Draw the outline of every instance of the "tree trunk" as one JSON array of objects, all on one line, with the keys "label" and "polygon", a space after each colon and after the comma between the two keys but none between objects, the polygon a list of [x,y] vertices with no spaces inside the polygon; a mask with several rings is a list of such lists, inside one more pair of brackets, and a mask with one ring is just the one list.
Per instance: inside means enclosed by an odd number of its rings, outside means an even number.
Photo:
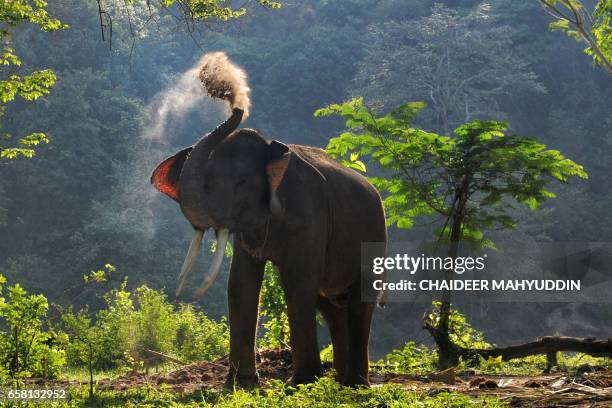
[{"label": "tree trunk", "polygon": [[[438,365],[440,369],[445,369],[459,364],[459,355],[457,347],[451,342],[449,332],[449,321],[451,310],[451,291],[445,290],[442,295],[439,321],[436,327],[426,323],[425,328],[429,331],[437,345],[439,353],[438,358]],[[467,174],[456,192],[455,201],[451,215],[452,219],[450,238],[450,244],[448,256],[454,259],[457,257],[467,202],[470,180],[470,176]],[[452,279],[453,271],[445,271],[445,279],[448,280]]]},{"label": "tree trunk", "polygon": [[547,361],[546,367],[544,371],[545,373],[549,373],[552,369],[554,367],[558,366],[557,352],[555,351],[551,351],[546,353],[546,357]]},{"label": "tree trunk", "polygon": [[9,371],[11,378],[15,378],[19,371],[19,331],[17,327],[14,327],[13,331],[14,351],[9,369]]},{"label": "tree trunk", "polygon": [[94,394],[94,389],[93,368],[93,347],[91,343],[88,344],[89,350],[88,362],[89,376],[89,398],[93,400]]}]

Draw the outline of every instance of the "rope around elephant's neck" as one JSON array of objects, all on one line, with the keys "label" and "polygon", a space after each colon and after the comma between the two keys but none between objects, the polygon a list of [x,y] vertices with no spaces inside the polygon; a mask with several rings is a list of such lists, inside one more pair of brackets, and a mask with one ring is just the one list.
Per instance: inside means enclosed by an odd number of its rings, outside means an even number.
[{"label": "rope around elephant's neck", "polygon": [[253,249],[249,247],[244,238],[244,235],[241,231],[240,236],[241,242],[246,252],[250,255],[258,259],[262,259],[263,255],[263,251],[267,243],[269,232],[270,220],[270,216],[267,217],[264,239],[262,245],[257,248]]}]

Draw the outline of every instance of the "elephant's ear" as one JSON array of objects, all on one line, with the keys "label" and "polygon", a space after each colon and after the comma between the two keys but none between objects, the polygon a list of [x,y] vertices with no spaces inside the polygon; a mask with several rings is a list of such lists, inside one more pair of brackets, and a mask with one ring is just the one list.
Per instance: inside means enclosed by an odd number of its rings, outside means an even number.
[{"label": "elephant's ear", "polygon": [[266,173],[268,177],[270,192],[270,209],[273,215],[280,216],[285,212],[279,198],[277,191],[285,178],[287,170],[291,162],[294,162],[296,166],[302,167],[306,171],[312,174],[315,178],[319,179],[323,182],[325,178],[322,173],[292,150],[286,145],[277,141],[272,141],[269,146],[268,163],[266,167]]},{"label": "elephant's ear", "polygon": [[271,192],[276,192],[284,177],[292,156],[287,145],[280,142],[272,141],[269,148],[269,161],[266,167],[266,173],[268,177]]},{"label": "elephant's ear", "polygon": [[151,182],[157,190],[178,201],[178,181],[185,161],[193,147],[189,147],[166,159],[159,164],[152,174],[151,178]]}]

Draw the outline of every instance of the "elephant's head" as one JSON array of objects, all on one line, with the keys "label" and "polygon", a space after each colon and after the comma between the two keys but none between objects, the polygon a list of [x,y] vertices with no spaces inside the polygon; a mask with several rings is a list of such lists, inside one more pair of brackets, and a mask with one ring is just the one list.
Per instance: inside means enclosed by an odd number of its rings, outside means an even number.
[{"label": "elephant's head", "polygon": [[183,213],[195,230],[194,236],[180,274],[176,292],[178,296],[196,260],[204,233],[208,229],[214,229],[217,234],[218,244],[210,269],[196,295],[201,296],[212,284],[219,272],[225,246],[230,232],[244,232],[263,226],[271,215],[282,217],[284,210],[277,192],[292,159],[314,169],[285,145],[276,141],[268,141],[257,132],[250,129],[235,130],[241,121],[243,113],[241,109],[235,108],[231,117],[216,129],[192,147],[182,150],[164,161],[154,170],[151,181],[156,188],[178,202]]}]

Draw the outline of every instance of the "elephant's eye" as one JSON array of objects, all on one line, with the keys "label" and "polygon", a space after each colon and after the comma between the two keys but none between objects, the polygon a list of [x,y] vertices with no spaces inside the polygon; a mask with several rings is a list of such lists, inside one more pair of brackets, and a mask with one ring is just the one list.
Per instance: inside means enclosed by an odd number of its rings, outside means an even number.
[{"label": "elephant's eye", "polygon": [[243,186],[247,183],[247,179],[246,178],[242,178],[244,179],[240,179],[237,183],[236,186],[238,187]]}]

